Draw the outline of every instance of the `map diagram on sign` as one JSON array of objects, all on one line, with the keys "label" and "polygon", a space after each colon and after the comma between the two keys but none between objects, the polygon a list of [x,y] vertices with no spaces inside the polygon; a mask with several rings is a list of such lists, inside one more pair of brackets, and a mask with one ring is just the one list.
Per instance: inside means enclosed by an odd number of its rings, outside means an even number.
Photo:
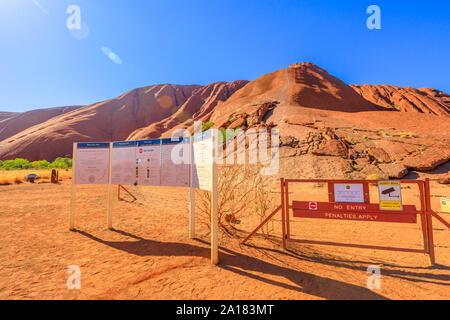
[{"label": "map diagram on sign", "polygon": [[135,158],[137,169],[138,185],[151,186],[157,186],[161,185],[161,173],[160,140],[149,140],[147,141],[140,141],[135,151]]}]

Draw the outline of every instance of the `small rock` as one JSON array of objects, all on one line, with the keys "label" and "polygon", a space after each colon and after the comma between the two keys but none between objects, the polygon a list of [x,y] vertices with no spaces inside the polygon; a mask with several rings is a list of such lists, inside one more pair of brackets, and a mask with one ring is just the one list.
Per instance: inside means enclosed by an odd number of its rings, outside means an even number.
[{"label": "small rock", "polygon": [[408,170],[404,165],[398,164],[381,164],[377,167],[379,167],[381,171],[382,171],[391,178],[394,179],[400,179],[404,177],[408,174]]},{"label": "small rock", "polygon": [[312,153],[315,155],[322,156],[330,156],[347,157],[348,153],[347,147],[346,146],[342,141],[338,140],[326,140],[316,151],[315,149]]},{"label": "small rock", "polygon": [[282,136],[284,137],[280,137],[280,147],[285,146],[293,147],[297,147],[299,143],[299,140],[292,136]]},{"label": "small rock", "polygon": [[240,118],[236,120],[231,123],[228,127],[228,129],[233,129],[233,130],[238,128],[240,127],[244,127],[246,125],[246,121],[245,118]]},{"label": "small rock", "polygon": [[450,154],[449,154],[448,150],[443,150],[435,148],[430,148],[425,151],[421,154],[416,154],[404,160],[402,164],[408,168],[408,169],[420,171],[431,171],[439,166],[448,162],[450,158]]},{"label": "small rock", "polygon": [[391,163],[392,161],[389,155],[384,149],[380,148],[369,148],[367,151],[368,154],[379,162],[382,163]]}]

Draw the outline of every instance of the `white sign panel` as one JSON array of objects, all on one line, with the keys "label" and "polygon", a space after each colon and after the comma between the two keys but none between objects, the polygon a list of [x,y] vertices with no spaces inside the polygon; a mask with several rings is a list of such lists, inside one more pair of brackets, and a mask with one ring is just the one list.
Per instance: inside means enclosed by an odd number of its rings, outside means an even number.
[{"label": "white sign panel", "polygon": [[196,135],[193,143],[194,163],[192,167],[193,172],[193,187],[208,191],[212,191],[212,179],[213,153],[213,140],[211,134],[211,130],[202,134]]},{"label": "white sign panel", "polygon": [[159,139],[153,140],[139,141],[136,151],[136,162],[138,170],[138,185],[149,186],[157,186],[161,185],[161,140]]},{"label": "white sign panel", "polygon": [[364,203],[364,197],[363,184],[340,184],[336,183],[335,185],[334,183],[335,202],[350,203]]},{"label": "white sign panel", "polygon": [[110,147],[110,143],[77,143],[77,151],[75,169],[75,184],[108,184],[109,180],[109,167]]},{"label": "white sign panel", "polygon": [[[161,146],[161,154],[162,164],[161,175],[162,181],[161,186],[190,187],[190,172],[189,157],[187,158],[189,163],[180,163],[174,162],[175,155],[179,161],[179,155],[176,155],[174,151],[175,148],[182,150],[189,150],[189,138],[177,138],[173,139],[163,139]],[[180,144],[184,144],[186,148],[180,148]]]},{"label": "white sign panel", "polygon": [[126,142],[116,142],[113,144],[112,155],[112,179],[111,183],[117,185],[133,185],[137,182],[136,173],[136,162],[135,158],[136,148],[137,143],[133,141],[128,141]]}]

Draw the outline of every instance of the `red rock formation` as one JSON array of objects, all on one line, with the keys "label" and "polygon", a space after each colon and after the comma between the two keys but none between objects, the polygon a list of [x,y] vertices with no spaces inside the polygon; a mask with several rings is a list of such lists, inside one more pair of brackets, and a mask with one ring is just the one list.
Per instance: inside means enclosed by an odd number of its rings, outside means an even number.
[{"label": "red rock formation", "polygon": [[439,166],[449,161],[450,157],[450,149],[445,149],[431,148],[421,153],[418,153],[404,160],[402,164],[409,169],[420,171],[429,171],[433,170]]},{"label": "red rock formation", "polygon": [[315,65],[310,63],[294,64],[288,68],[292,80],[288,92],[288,98],[292,104],[314,109],[350,112],[356,112],[382,110],[382,109],[364,99],[349,86],[342,81]]},{"label": "red rock formation", "polygon": [[197,120],[207,122],[211,114],[219,103],[225,101],[235,92],[244,86],[249,81],[235,81],[230,83],[222,82],[215,83],[202,87],[198,88],[192,92],[189,98],[170,116],[148,126],[142,127],[133,132],[128,136],[128,140],[137,140],[142,139],[157,138],[163,135],[168,136],[175,130],[187,127]]},{"label": "red rock formation", "polygon": [[69,106],[67,107],[62,107],[43,109],[34,110],[22,113],[12,113],[9,117],[5,117],[5,119],[1,121],[1,112],[0,115],[0,141],[4,140],[18,133],[38,124],[45,122],[52,118],[72,111],[81,107],[79,106]]},{"label": "red rock formation", "polygon": [[0,112],[0,122],[11,117],[12,117],[18,113],[8,112]]},{"label": "red rock formation", "polygon": [[0,142],[0,159],[7,159],[22,157],[32,160],[45,159],[51,160],[60,156],[70,156],[72,152],[72,142],[77,141],[123,141],[133,132],[140,128],[144,128],[165,119],[181,121],[182,114],[196,113],[201,114],[210,112],[221,99],[225,99],[241,85],[239,81],[231,84],[223,83],[215,84],[204,87],[197,85],[156,85],[133,90],[117,98],[77,109],[51,118],[28,128]]},{"label": "red rock formation", "polygon": [[365,99],[381,107],[392,110],[397,110],[403,112],[411,112],[426,113],[440,115],[446,115],[450,114],[450,96],[438,90],[426,88],[419,89],[409,88],[403,88],[394,86],[382,85],[364,85],[360,86],[352,85],[352,88]]}]

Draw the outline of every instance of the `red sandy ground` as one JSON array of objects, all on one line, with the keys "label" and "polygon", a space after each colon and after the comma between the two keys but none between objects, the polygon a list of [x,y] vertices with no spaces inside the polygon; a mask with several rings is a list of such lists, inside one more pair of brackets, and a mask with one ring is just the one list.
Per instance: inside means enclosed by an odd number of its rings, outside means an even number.
[{"label": "red sandy ground", "polygon": [[[237,240],[224,238],[220,242],[220,266],[211,266],[207,229],[198,226],[198,240],[188,240],[188,225],[189,191],[184,189],[130,187],[139,200],[135,202],[113,200],[113,223],[116,231],[106,231],[106,186],[80,186],[77,191],[76,220],[77,232],[68,231],[70,181],[65,181],[60,185],[23,185],[0,187],[0,299],[321,299],[450,299],[450,231],[435,221],[434,225],[437,265],[430,268],[428,257],[422,254],[291,244],[288,251],[283,251],[280,245],[280,224],[277,217],[271,225],[274,236],[270,241],[260,236],[251,239],[248,246],[241,246]],[[422,243],[419,225],[311,220],[294,220],[292,233],[306,238],[420,248]],[[81,269],[81,290],[68,290],[66,267],[77,264]],[[368,277],[366,270],[371,265],[381,266],[381,290],[369,290],[366,285]],[[258,218],[243,219],[237,227],[248,232],[258,224]],[[432,191],[434,195],[448,195],[448,187],[435,184]],[[433,197],[433,206],[437,206],[438,197]],[[293,188],[293,200],[298,195]],[[320,187],[316,187],[315,193],[322,191]],[[412,190],[411,199],[417,201]],[[448,221],[450,215],[443,215]]]}]

